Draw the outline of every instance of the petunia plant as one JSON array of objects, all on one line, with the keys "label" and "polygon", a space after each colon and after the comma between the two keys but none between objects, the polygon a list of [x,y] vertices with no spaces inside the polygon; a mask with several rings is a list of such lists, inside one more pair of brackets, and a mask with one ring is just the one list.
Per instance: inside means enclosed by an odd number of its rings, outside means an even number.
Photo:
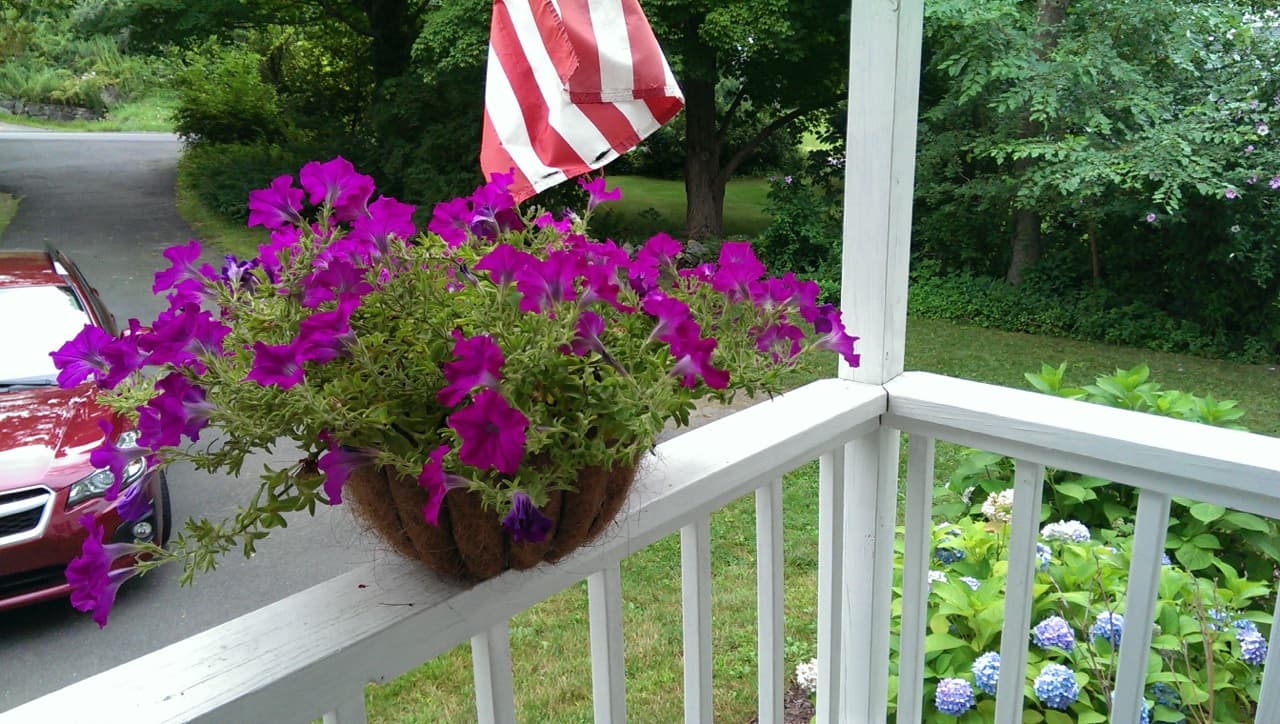
[{"label": "petunia plant", "polygon": [[164,251],[167,266],[156,274],[153,289],[169,306],[148,326],[131,319],[129,334],[114,339],[91,327],[55,354],[64,386],[95,378],[106,403],[135,421],[136,431],[124,446],[110,430],[95,457],[117,477],[109,498],[141,494],[115,488],[132,459],[240,474],[253,452],[297,448],[297,463],[264,471],[257,492],[229,519],[188,521],[169,550],[143,544],[116,551],[91,530],[75,569],[76,605],[104,621],[121,575],[110,572],[112,557],[127,556],[138,572],[173,560],[184,566],[183,583],[214,567],[220,555],[238,548],[247,555],[291,514],[340,503],[353,473],[370,468],[413,481],[426,495],[421,517],[436,526],[447,493],[465,489],[498,517],[513,541],[541,541],[550,525],[541,509],[555,491],[572,491],[579,471],[633,465],[669,423],[686,424],[696,399],[779,392],[781,375],[803,355],[832,350],[853,366],[859,361],[838,309],[818,303],[818,285],[787,275],[771,278],[746,242],[725,242],[716,263],[685,264],[682,243],[662,233],[633,250],[588,236],[587,223],[595,206],[619,196],[600,179],[583,182],[589,198],[585,214],[516,207],[507,189],[512,179],[498,174],[468,197],[437,204],[424,232],[414,225],[414,207],[376,193],[372,180],[337,158],[313,163],[249,195],[249,224],[268,228],[271,238],[251,260],[227,256],[217,269],[194,240]]}]

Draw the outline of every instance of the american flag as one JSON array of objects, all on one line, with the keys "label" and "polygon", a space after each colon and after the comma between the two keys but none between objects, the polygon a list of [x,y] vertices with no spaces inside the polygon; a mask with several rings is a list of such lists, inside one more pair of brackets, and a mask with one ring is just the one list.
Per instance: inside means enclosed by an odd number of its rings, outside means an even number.
[{"label": "american flag", "polygon": [[509,190],[518,202],[568,178],[597,169],[631,149],[673,117],[683,105],[683,96],[637,0],[495,0],[493,5],[480,166],[486,175],[514,170],[517,178]]}]

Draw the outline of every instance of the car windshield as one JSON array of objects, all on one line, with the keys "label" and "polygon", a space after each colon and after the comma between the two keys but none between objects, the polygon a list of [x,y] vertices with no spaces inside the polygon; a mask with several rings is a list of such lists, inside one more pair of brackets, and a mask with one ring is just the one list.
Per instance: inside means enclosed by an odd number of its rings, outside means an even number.
[{"label": "car windshield", "polygon": [[58,374],[49,353],[58,349],[77,334],[91,320],[71,289],[65,286],[0,287],[0,385],[31,384],[52,384]]}]

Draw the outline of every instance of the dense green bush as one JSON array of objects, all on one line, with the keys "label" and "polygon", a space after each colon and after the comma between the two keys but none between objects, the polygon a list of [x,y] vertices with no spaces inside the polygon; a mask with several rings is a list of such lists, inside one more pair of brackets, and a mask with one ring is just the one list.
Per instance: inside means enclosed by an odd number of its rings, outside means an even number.
[{"label": "dense green bush", "polygon": [[227,143],[282,142],[286,140],[288,127],[279,110],[276,89],[262,77],[263,57],[254,51],[241,47],[209,46],[198,52],[186,54],[184,66],[174,77],[178,93],[178,107],[175,113],[175,131],[190,142],[222,144]]},{"label": "dense green bush", "polygon": [[265,143],[255,144],[199,144],[188,148],[179,161],[179,174],[205,205],[223,217],[246,222],[248,214],[246,201],[249,191],[269,186],[271,180],[280,175],[294,173],[303,162],[315,157],[311,149],[283,147]]}]

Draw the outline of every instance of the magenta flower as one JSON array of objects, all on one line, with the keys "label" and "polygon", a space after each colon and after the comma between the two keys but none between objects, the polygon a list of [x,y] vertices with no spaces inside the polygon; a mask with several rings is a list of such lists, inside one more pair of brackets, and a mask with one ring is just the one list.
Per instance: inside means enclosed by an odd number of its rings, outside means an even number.
[{"label": "magenta flower", "polygon": [[506,243],[502,243],[496,246],[473,266],[476,271],[489,271],[492,283],[499,286],[504,286],[513,282],[516,276],[524,267],[537,262],[537,258],[526,252],[518,250]]},{"label": "magenta flower", "polygon": [[251,369],[244,379],[256,381],[261,386],[275,385],[283,389],[288,389],[302,382],[303,376],[302,362],[299,358],[299,350],[296,341],[283,345],[268,345],[260,341],[253,343],[253,349],[255,354]]},{"label": "magenta flower", "polygon": [[301,229],[289,226],[273,230],[270,235],[270,243],[258,246],[258,258],[263,268],[270,274],[274,274],[283,265],[284,261],[281,257],[281,252],[292,252],[299,242],[301,235]]},{"label": "magenta flower", "polygon": [[706,338],[685,339],[671,344],[671,351],[676,360],[671,372],[673,376],[681,378],[682,384],[688,388],[696,387],[699,376],[711,389],[724,389],[730,380],[728,371],[714,367],[709,359],[718,345],[716,339]]},{"label": "magenta flower", "polygon": [[[324,163],[312,161],[303,166],[299,174],[299,183],[308,194],[309,202],[314,205],[329,204],[331,208],[342,207],[349,209],[362,207],[373,190],[373,183],[370,177],[357,173],[353,165],[340,155]],[[355,217],[341,219],[348,221]]]},{"label": "magenta flower", "polygon": [[123,520],[129,522],[136,522],[147,516],[152,511],[152,500],[145,478],[141,478],[125,488],[120,494],[116,502],[116,510]]},{"label": "magenta flower", "polygon": [[510,406],[500,393],[491,389],[485,389],[474,396],[471,404],[448,416],[448,426],[456,432],[460,440],[459,459],[462,463],[480,469],[493,468],[507,475],[513,475],[518,468],[524,453],[525,435],[529,421],[520,411]]},{"label": "magenta flower", "polygon": [[87,323],[78,334],[57,350],[50,353],[54,364],[60,371],[57,377],[57,383],[64,389],[74,387],[89,377],[93,377],[95,381],[105,378],[110,369],[110,364],[104,356],[104,348],[112,342],[114,338],[102,329]]},{"label": "magenta flower", "polygon": [[326,363],[347,354],[356,341],[349,327],[350,316],[359,304],[359,299],[348,298],[341,301],[335,309],[314,314],[302,321],[299,326],[299,333],[295,341],[299,362],[309,362]]},{"label": "magenta flower", "polygon": [[319,456],[316,464],[325,478],[323,488],[330,505],[338,505],[342,503],[342,490],[347,480],[354,471],[375,463],[377,451],[369,448],[357,448],[340,445],[326,432],[321,432],[320,439],[328,444],[328,449]]},{"label": "magenta flower", "polygon": [[437,398],[440,404],[450,407],[457,405],[476,387],[495,388],[501,378],[500,370],[506,359],[501,350],[489,335],[479,335],[464,338],[460,330],[454,329],[452,333],[455,340],[453,353],[457,360],[442,364],[442,371],[449,384],[437,392]]},{"label": "magenta flower", "polygon": [[199,371],[204,369],[196,356],[200,354],[221,354],[223,340],[231,329],[213,318],[212,314],[189,302],[178,309],[165,310],[154,322],[151,333],[139,339],[140,350],[150,353],[143,363],[150,365],[161,365],[168,364],[176,366],[191,364]]},{"label": "magenta flower", "polygon": [[105,492],[103,498],[108,501],[113,501],[118,497],[119,489],[124,477],[124,470],[137,460],[145,458],[152,451],[137,445],[119,447],[112,423],[107,420],[99,420],[98,424],[103,433],[103,441],[99,446],[90,452],[90,463],[96,468],[109,469],[113,476],[113,483]]},{"label": "magenta flower", "polygon": [[801,341],[804,337],[803,331],[794,325],[779,323],[770,326],[758,332],[757,337],[757,347],[761,352],[770,354],[773,362],[778,363],[784,359],[792,359],[801,352]]},{"label": "magenta flower", "polygon": [[251,272],[259,266],[259,261],[255,259],[241,261],[233,254],[226,254],[224,258],[224,264],[220,271],[219,275],[227,289],[233,292],[242,288],[251,289],[256,285],[256,279]]},{"label": "magenta flower", "polygon": [[365,280],[366,270],[345,259],[332,259],[324,268],[307,275],[302,281],[303,298],[301,302],[303,307],[315,308],[326,302],[336,299],[358,298],[372,291],[374,287]]},{"label": "magenta flower", "polygon": [[507,174],[491,174],[491,182],[476,189],[469,200],[472,214],[469,223],[469,230],[474,236],[491,241],[501,232],[513,230],[518,231],[524,228],[523,222],[514,207],[515,203],[508,189],[514,179],[514,172]]},{"label": "magenta flower", "polygon": [[606,181],[604,175],[589,180],[585,177],[578,177],[578,185],[588,192],[589,197],[587,207],[588,213],[601,203],[621,199],[621,189],[616,187],[605,191]]},{"label": "magenta flower", "polygon": [[163,252],[163,256],[170,261],[170,267],[156,272],[152,292],[157,295],[164,290],[172,288],[177,289],[183,282],[192,281],[202,288],[204,279],[217,279],[216,273],[211,264],[196,265],[202,252],[199,240],[191,239],[187,244],[168,247]]},{"label": "magenta flower", "polygon": [[181,436],[186,435],[191,441],[197,441],[201,430],[207,426],[214,407],[207,401],[204,389],[193,384],[180,373],[170,373],[158,381],[154,387],[162,392],[139,409],[138,430],[138,444],[153,449],[165,446],[178,446],[181,442]]},{"label": "magenta flower", "polygon": [[514,274],[517,288],[523,296],[519,306],[522,311],[539,313],[547,310],[556,303],[576,299],[574,281],[582,270],[581,255],[567,251],[558,250],[549,252],[544,260],[533,259]]},{"label": "magenta flower", "polygon": [[553,521],[539,510],[533,503],[530,497],[523,491],[518,490],[514,494],[512,500],[512,508],[502,520],[501,525],[514,542],[525,542],[536,543],[545,540],[553,525]]},{"label": "magenta flower", "polygon": [[250,211],[247,226],[261,225],[269,229],[278,229],[287,225],[297,226],[303,223],[299,213],[304,195],[304,190],[292,187],[293,177],[289,175],[282,175],[272,181],[269,188],[250,191],[248,206]]},{"label": "magenta flower", "polygon": [[645,297],[641,305],[644,312],[656,318],[657,324],[648,339],[657,339],[670,344],[682,334],[677,329],[683,324],[692,325],[692,337],[700,336],[701,331],[692,319],[689,307],[682,301],[659,292],[654,292]]},{"label": "magenta flower", "polygon": [[469,219],[471,215],[470,206],[465,198],[455,198],[449,201],[437,203],[433,209],[432,219],[428,223],[427,230],[439,236],[450,249],[455,248],[466,242],[469,225]]},{"label": "magenta flower", "polygon": [[635,254],[635,262],[631,266],[632,276],[651,281],[656,280],[664,269],[675,270],[675,260],[683,250],[682,244],[666,233],[660,233],[651,237]]},{"label": "magenta flower", "polygon": [[1231,187],[1227,187],[1224,192],[1225,198],[1230,199],[1235,199],[1239,196],[1237,190]]},{"label": "magenta flower", "polygon": [[112,570],[113,563],[119,558],[137,553],[139,549],[136,545],[122,543],[102,544],[104,529],[94,519],[92,515],[86,514],[79,518],[79,524],[88,531],[80,554],[67,565],[65,575],[71,590],[70,601],[72,606],[82,612],[92,612],[92,618],[101,628],[106,626],[118,590],[121,584],[137,573],[136,567],[128,567]]},{"label": "magenta flower", "polygon": [[450,449],[447,445],[442,445],[432,451],[418,478],[418,484],[428,492],[428,500],[424,505],[422,511],[424,521],[433,526],[438,526],[440,509],[449,490],[469,487],[469,481],[459,476],[447,473],[443,470],[443,459]]},{"label": "magenta flower", "polygon": [[534,225],[539,229],[552,228],[563,234],[568,234],[572,229],[572,219],[567,215],[558,219],[550,212],[545,212],[533,220]]},{"label": "magenta flower", "polygon": [[597,313],[585,309],[579,316],[576,326],[576,334],[574,339],[566,350],[577,356],[586,356],[592,352],[605,354],[606,350],[599,336],[604,331],[604,321]]},{"label": "magenta flower", "polygon": [[402,241],[412,238],[418,231],[411,218],[417,207],[383,196],[368,206],[369,216],[357,219],[352,225],[351,231],[342,241],[347,244],[359,249],[358,258],[366,260],[386,252],[393,237]]},{"label": "magenta flower", "polygon": [[814,347],[820,349],[828,349],[840,354],[851,367],[857,367],[860,362],[860,355],[854,353],[854,343],[860,338],[848,335],[843,324],[840,310],[831,305],[824,305],[818,318],[814,323],[815,332],[824,336],[815,342]]},{"label": "magenta flower", "polygon": [[749,286],[765,273],[765,265],[758,260],[748,242],[725,242],[721,247],[717,269],[711,279],[712,288],[725,294],[730,301],[746,298],[749,294]]}]

